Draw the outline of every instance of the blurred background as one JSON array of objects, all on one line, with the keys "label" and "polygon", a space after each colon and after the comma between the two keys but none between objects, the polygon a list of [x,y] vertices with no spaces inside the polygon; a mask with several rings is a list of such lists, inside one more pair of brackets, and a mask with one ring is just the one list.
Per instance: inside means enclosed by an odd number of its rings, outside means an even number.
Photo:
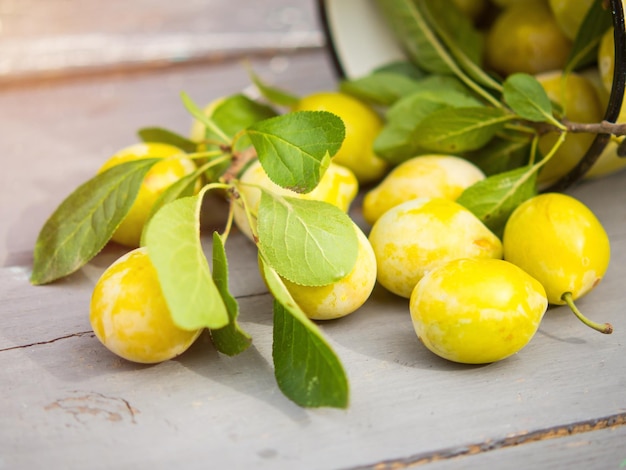
[{"label": "blurred background", "polygon": [[174,63],[206,61],[270,50],[277,51],[299,48],[319,48],[324,44],[317,18],[316,2],[309,0],[265,0],[261,2],[250,0],[187,0],[176,2],[163,0],[0,0],[0,77],[4,82],[44,76],[74,75],[97,70],[170,65]]}]

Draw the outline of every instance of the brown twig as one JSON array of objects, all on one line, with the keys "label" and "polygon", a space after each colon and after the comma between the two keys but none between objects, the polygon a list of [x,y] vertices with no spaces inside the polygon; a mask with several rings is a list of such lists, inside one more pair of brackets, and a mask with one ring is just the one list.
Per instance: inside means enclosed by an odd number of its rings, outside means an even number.
[{"label": "brown twig", "polygon": [[578,133],[609,134],[617,136],[626,135],[626,123],[615,123],[605,120],[598,123],[584,123],[572,122],[565,119],[561,122],[567,127],[567,132]]},{"label": "brown twig", "polygon": [[[620,136],[626,135],[626,123],[616,123],[605,120],[594,123],[583,123],[570,121],[564,118],[561,122],[566,128],[566,131],[572,133],[581,133],[602,134]],[[544,134],[552,132],[562,132],[562,130],[552,124],[546,123],[538,123],[533,126],[539,134]]]},{"label": "brown twig", "polygon": [[226,183],[230,183],[234,179],[238,177],[240,172],[248,163],[257,158],[257,154],[255,148],[251,146],[241,152],[232,152],[232,159],[231,163],[229,167],[222,176],[222,180]]}]

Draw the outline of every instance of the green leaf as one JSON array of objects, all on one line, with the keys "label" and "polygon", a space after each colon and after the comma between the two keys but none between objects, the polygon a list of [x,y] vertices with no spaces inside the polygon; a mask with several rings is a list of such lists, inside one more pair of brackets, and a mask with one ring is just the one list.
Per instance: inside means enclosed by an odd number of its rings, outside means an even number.
[{"label": "green leaf", "polygon": [[[235,146],[235,150],[243,150],[251,145],[249,138],[244,134],[239,134],[254,123],[276,116],[277,114],[275,110],[269,106],[257,102],[242,94],[235,94],[224,99],[214,106],[209,116],[212,122],[231,140],[237,135],[240,135]],[[218,136],[207,127],[205,138],[208,140],[216,140]]]},{"label": "green leaf", "polygon": [[421,139],[418,129],[419,124],[436,111],[450,107],[475,106],[480,106],[480,102],[468,94],[459,91],[455,88],[449,88],[441,82],[436,87],[434,82],[429,82],[432,86],[428,86],[423,90],[412,94],[401,99],[390,108],[387,114],[387,122],[374,141],[374,150],[377,155],[393,164],[398,164],[417,155],[429,152],[421,144]]},{"label": "green leaf", "polygon": [[282,392],[290,399],[300,406],[307,407],[324,407],[347,408],[349,400],[349,385],[347,376],[341,362],[316,325],[309,319],[295,302],[277,273],[265,262],[261,261],[264,278],[274,298],[273,341],[273,359],[277,383]]},{"label": "green leaf", "polygon": [[154,142],[172,145],[182,150],[187,153],[192,153],[197,151],[198,145],[197,143],[192,141],[181,135],[166,129],[159,127],[145,127],[137,131],[138,135],[143,142]]},{"label": "green leaf", "polygon": [[597,49],[603,35],[612,26],[612,17],[610,9],[604,9],[602,1],[597,0],[592,3],[582,23],[574,40],[568,59],[564,68],[564,72],[568,73],[574,70],[580,69],[593,64],[597,59]]},{"label": "green leaf", "polygon": [[501,137],[497,136],[484,146],[477,150],[463,154],[463,157],[467,159],[476,165],[488,176],[514,169],[528,164],[531,143],[532,139],[527,134],[522,136],[511,138],[507,136]]},{"label": "green leaf", "polygon": [[477,64],[482,63],[484,44],[483,36],[474,26],[470,18],[459,9],[449,2],[443,2],[439,0],[414,0],[429,24],[440,38],[450,52],[456,59],[459,64],[468,63]]},{"label": "green leaf", "polygon": [[267,85],[250,67],[248,71],[250,78],[261,94],[264,97],[271,103],[282,106],[288,107],[292,107],[298,103],[299,97],[280,89]]},{"label": "green leaf", "polygon": [[444,85],[441,86],[433,84],[433,86],[425,86],[419,91],[403,98],[388,110],[386,117],[388,121],[410,121],[414,123],[418,123],[438,109],[450,108],[478,107],[482,106],[481,102],[471,95],[453,88],[449,88]]},{"label": "green leaf", "polygon": [[471,211],[491,230],[501,238],[505,224],[513,210],[521,203],[537,194],[536,181],[538,165],[524,167],[491,176],[467,188],[456,201]]},{"label": "green leaf", "polygon": [[464,95],[469,98],[476,100],[475,96],[471,90],[456,77],[447,75],[432,74],[419,80],[419,92],[430,92],[448,94],[446,93],[456,92]]},{"label": "green leaf", "polygon": [[219,351],[230,356],[239,354],[248,348],[252,341],[250,335],[241,329],[237,321],[239,310],[238,302],[229,290],[228,271],[227,257],[222,238],[217,232],[213,232],[213,279],[222,298],[226,307],[229,318],[229,323],[222,328],[211,330],[212,339],[214,344]]},{"label": "green leaf", "polygon": [[406,54],[419,68],[432,73],[457,76],[470,88],[484,99],[498,108],[499,104],[495,98],[486,88],[501,91],[501,84],[482,69],[482,36],[460,12],[458,8],[450,7],[450,3],[439,0],[378,0],[377,4],[388,24],[389,29],[395,34],[396,39],[403,47]]},{"label": "green leaf", "polygon": [[290,281],[301,285],[318,286],[330,284],[348,275],[355,265],[358,249],[358,242],[354,224],[348,215],[335,206],[326,202],[279,196],[263,190],[258,212],[257,226],[259,241],[259,248],[264,257],[279,274]]},{"label": "green leaf", "polygon": [[[484,45],[483,35],[476,29],[471,21],[453,4],[439,0],[378,0],[378,5],[386,19],[390,29],[414,63],[427,72],[460,76],[467,84],[471,81],[492,89],[500,90],[500,84],[481,68]],[[473,89],[479,90],[478,85],[472,84]]]},{"label": "green leaf", "polygon": [[377,5],[389,24],[389,29],[395,33],[395,37],[400,41],[407,54],[418,67],[430,73],[453,74],[450,65],[450,58],[441,42],[428,23],[425,17],[420,2],[412,0],[377,0]]},{"label": "green leaf", "polygon": [[423,13],[425,18],[455,58],[461,64],[468,62],[479,65],[483,60],[484,36],[475,28],[472,20],[453,4],[439,0],[414,0]]},{"label": "green leaf", "polygon": [[533,76],[523,73],[516,73],[507,77],[503,85],[503,98],[513,111],[523,118],[535,122],[554,122],[554,118],[552,114],[552,105],[550,99],[541,84]]},{"label": "green leaf", "polygon": [[397,165],[415,156],[428,152],[419,145],[419,141],[414,137],[414,129],[417,124],[413,124],[409,121],[396,121],[394,122],[388,122],[379,133],[376,138],[373,145],[373,149],[377,156],[385,160],[393,165]]},{"label": "green leaf", "polygon": [[484,34],[477,29],[469,17],[465,14],[452,2],[447,2],[439,0],[417,0],[416,3],[423,13],[424,17],[445,46],[447,52],[454,60],[459,68],[473,80],[481,85],[494,90],[501,91],[501,84],[483,70]]},{"label": "green leaf", "polygon": [[376,105],[389,106],[396,102],[399,99],[420,89],[419,82],[411,78],[399,74],[388,72],[376,72],[365,76],[350,80],[345,80],[340,83],[339,87],[340,91]]},{"label": "green leaf", "polygon": [[297,404],[304,407],[331,407],[344,409],[348,407],[349,395],[349,386],[347,377],[341,363],[332,349],[322,337],[312,332],[310,323],[303,323],[279,303],[275,300],[274,305],[273,332],[273,359],[275,370],[275,376],[280,389],[285,395]]},{"label": "green leaf", "polygon": [[204,254],[200,239],[200,224],[199,217],[202,201],[205,191],[201,191],[198,195],[175,200],[161,208],[150,221],[144,233],[145,245],[157,272],[163,293],[175,324],[186,330],[192,330],[204,327],[215,329],[225,326],[229,321],[228,311],[212,278],[208,262]]},{"label": "green leaf", "polygon": [[165,205],[177,199],[185,197],[193,196],[196,191],[198,183],[198,180],[206,170],[206,164],[193,172],[184,176],[173,183],[162,192],[154,203],[146,220],[146,224],[144,227],[144,233],[148,223],[148,221]]},{"label": "green leaf", "polygon": [[297,111],[258,122],[248,128],[247,132],[257,152],[259,160],[270,179],[275,183],[285,188],[302,193],[309,192],[315,188],[329,165],[331,157],[340,149],[345,136],[345,127],[340,117],[325,111]]},{"label": "green leaf", "polygon": [[30,281],[34,284],[45,284],[68,275],[78,270],[96,255],[106,244],[129,211],[136,198],[144,178],[153,165],[161,159],[140,159],[115,166],[97,175],[80,186],[63,201],[42,227],[35,245],[33,270]]},{"label": "green leaf", "polygon": [[420,140],[420,145],[433,151],[454,154],[477,149],[483,146],[499,131],[503,128],[505,123],[515,117],[501,108],[479,107],[468,107],[466,108],[447,108],[436,111],[429,116],[427,120],[423,120],[418,126],[415,132]]},{"label": "green leaf", "polygon": [[423,78],[428,75],[424,71],[411,62],[406,60],[397,60],[392,62],[386,63],[382,65],[375,68],[373,72],[390,73],[401,75],[416,80]]},{"label": "green leaf", "polygon": [[185,92],[181,93],[181,98],[185,107],[196,120],[205,125],[207,129],[207,133],[210,131],[215,136],[215,140],[223,144],[229,145],[231,142],[231,138],[212,120],[207,116],[207,112],[199,107]]}]

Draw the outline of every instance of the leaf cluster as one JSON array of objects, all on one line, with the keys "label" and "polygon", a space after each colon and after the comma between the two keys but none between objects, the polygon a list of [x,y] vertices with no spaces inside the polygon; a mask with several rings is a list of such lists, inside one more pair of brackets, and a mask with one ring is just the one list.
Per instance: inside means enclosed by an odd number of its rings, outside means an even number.
[{"label": "leaf cluster", "polygon": [[[300,98],[270,86],[250,70],[250,78],[265,99],[256,101],[240,93],[217,100],[203,109],[183,92],[181,101],[202,131],[200,137],[191,139],[159,126],[140,129],[137,137],[147,143],[166,143],[181,149],[178,158],[192,158],[198,169],[165,189],[152,209],[141,239],[157,271],[163,294],[176,324],[187,329],[208,328],[217,350],[226,355],[243,354],[253,340],[239,323],[239,304],[229,290],[227,247],[236,205],[245,211],[257,246],[260,271],[273,298],[273,360],[278,387],[287,397],[302,406],[347,407],[349,396],[348,380],[342,364],[318,326],[308,318],[289,293],[282,279],[303,285],[318,286],[335,282],[353,269],[357,254],[357,241],[352,222],[346,214],[328,203],[297,198],[298,193],[308,193],[317,186],[346,136],[343,120],[330,112],[291,111]],[[489,177],[466,190],[458,200],[499,235],[514,207],[537,193],[537,175],[570,130],[558,117],[560,112],[534,77],[519,73],[502,79],[482,70],[483,38],[451,2],[436,0],[378,0],[378,5],[407,53],[408,61],[388,64],[362,77],[340,83],[340,90],[373,104],[385,117],[385,126],[374,142],[374,151],[393,166],[420,154],[447,153],[463,156],[481,167]],[[148,158],[116,166],[91,178],[68,195],[42,227],[34,252],[32,284],[45,284],[70,275],[90,261],[108,243],[136,200],[143,180],[159,159]],[[610,17],[596,0],[575,41],[566,70],[567,74],[589,63]],[[239,176],[256,157],[273,183],[294,192],[292,198],[263,190],[258,211],[250,209],[240,189]],[[212,191],[230,200],[228,219],[222,230],[212,232],[210,257],[204,252],[201,218]],[[547,129],[561,134],[554,148],[544,156],[537,153],[537,139]]]},{"label": "leaf cluster", "polygon": [[[483,68],[483,36],[472,23],[453,3],[434,0],[378,0],[377,5],[407,57],[407,61],[384,65],[365,76],[341,82],[341,89],[378,107],[385,116],[385,125],[374,144],[375,152],[394,166],[415,156],[433,153],[451,154],[466,158],[481,168],[489,178],[468,189],[459,201],[472,211],[497,234],[501,234],[504,224],[511,212],[519,203],[537,193],[537,174],[556,151],[556,147],[545,155],[539,154],[536,144],[539,136],[548,131],[565,134],[571,130],[559,118],[561,111],[550,99],[539,82],[531,75],[520,73],[501,78]],[[589,11],[574,42],[564,73],[571,73],[593,62],[600,39],[611,23],[611,13],[597,0]]]},{"label": "leaf cluster", "polygon": [[[319,329],[292,299],[282,280],[287,279],[302,285],[326,285],[341,279],[353,269],[357,254],[357,240],[352,221],[347,214],[329,203],[296,198],[297,194],[309,192],[316,187],[345,137],[345,126],[340,118],[328,112],[279,112],[269,104],[256,101],[242,94],[225,97],[203,110],[183,92],[182,103],[204,130],[201,139],[193,140],[161,127],[146,127],[138,131],[139,138],[146,143],[167,143],[180,149],[179,158],[193,158],[197,164],[197,170],[174,183],[160,195],[143,230],[142,241],[157,272],[162,291],[175,324],[184,329],[208,328],[217,351],[229,355],[241,354],[250,346],[253,338],[240,326],[238,300],[230,293],[226,244],[231,229],[235,204],[242,204],[249,218],[259,220],[253,224],[263,274],[274,301],[273,357],[277,383],[287,397],[302,406],[346,407],[348,402],[348,383],[342,364]],[[107,244],[138,196],[143,180],[159,159],[149,158],[118,165],[88,180],[66,198],[42,227],[36,245],[31,283],[45,284],[69,275],[84,266]],[[257,157],[271,181],[293,192],[293,197],[279,196],[264,189],[258,213],[253,213],[239,193],[239,176],[250,160]],[[213,231],[210,258],[204,252],[200,219],[210,191],[224,195],[231,201],[228,221],[221,234]],[[285,101],[286,94],[279,94],[253,77],[262,90]],[[197,191],[197,180],[203,181],[202,190]]]}]

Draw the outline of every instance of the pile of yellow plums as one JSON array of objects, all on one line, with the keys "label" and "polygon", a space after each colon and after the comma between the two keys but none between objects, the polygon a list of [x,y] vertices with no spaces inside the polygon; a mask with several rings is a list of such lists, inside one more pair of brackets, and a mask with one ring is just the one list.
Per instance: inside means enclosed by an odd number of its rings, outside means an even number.
[{"label": "pile of yellow plums", "polygon": [[[536,196],[519,205],[507,222],[502,239],[496,236],[471,212],[454,201],[460,191],[449,191],[461,178],[468,185],[479,174],[468,163],[453,156],[417,156],[403,165],[417,169],[424,158],[424,165],[415,174],[415,181],[437,181],[442,186],[407,184],[405,171],[391,172],[381,183],[365,195],[363,213],[377,214],[370,205],[378,204],[378,194],[384,191],[396,192],[383,200],[396,203],[376,218],[370,216],[371,228],[369,239],[376,255],[379,283],[393,293],[409,299],[409,308],[416,333],[426,347],[441,357],[457,362],[477,364],[501,360],[521,350],[533,337],[549,304],[557,305],[568,304],[579,318],[590,327],[609,334],[613,327],[591,322],[577,310],[573,301],[589,292],[600,282],[608,267],[610,255],[609,239],[603,227],[591,211],[575,198],[559,193],[548,193]],[[434,169],[433,160],[440,163]],[[431,179],[425,171],[433,173]]]},{"label": "pile of yellow plums", "polygon": [[[570,73],[564,78],[564,69],[582,22],[592,5],[593,0],[493,0],[489,2],[476,2],[484,5],[478,11],[491,18],[485,26],[485,68],[495,72],[504,78],[512,74],[521,72],[533,75],[540,81],[552,101],[560,105],[563,111],[563,118],[580,123],[597,123],[601,121],[607,107],[612,85],[614,62],[613,27],[607,30],[598,49],[596,63],[584,70]],[[540,182],[547,186],[569,172],[584,155],[595,136],[587,133],[570,133],[556,153],[540,172]],[[624,137],[613,137],[600,157],[586,174],[588,178],[602,176],[626,167],[626,159],[617,157],[617,149]],[[545,155],[559,138],[555,132],[543,136],[540,143],[540,149]],[[617,119],[617,123],[626,122],[626,112],[623,111]],[[481,16],[475,16],[475,22],[481,21]]]},{"label": "pile of yellow plums", "polygon": [[[100,172],[129,161],[147,158],[161,159],[148,173],[142,183],[137,197],[128,214],[113,234],[112,240],[133,249],[106,270],[96,284],[92,298],[90,320],[97,337],[109,350],[124,358],[138,363],[154,363],[173,358],[185,351],[199,335],[200,331],[186,331],[172,320],[147,249],[140,246],[142,232],[161,194],[172,184],[197,169],[192,156],[173,146],[159,143],[142,143],[120,150],[101,167]],[[311,94],[301,99],[292,110],[329,111],[341,116],[346,128],[346,138],[315,189],[308,193],[298,193],[281,187],[271,181],[258,160],[252,159],[242,172],[232,181],[230,194],[237,194],[231,200],[235,225],[251,240],[255,241],[256,219],[261,197],[261,189],[280,195],[327,202],[347,212],[358,193],[359,185],[381,180],[387,170],[387,164],[373,153],[372,142],[382,127],[382,120],[372,107],[348,95],[336,91]],[[345,277],[329,285],[319,286],[304,286],[282,279],[290,294],[307,316],[315,320],[326,320],[342,317],[355,311],[367,301],[376,283],[376,257],[364,232],[354,223],[358,248],[355,266]],[[201,124],[194,121],[191,132],[192,139],[202,135]],[[220,104],[218,100],[204,110],[207,114]],[[196,189],[200,189],[200,178]]]},{"label": "pile of yellow plums", "polygon": [[[534,336],[549,305],[568,304],[577,316],[591,327],[609,334],[612,327],[595,323],[580,314],[573,302],[593,289],[606,273],[610,256],[609,240],[600,222],[588,208],[572,197],[556,193],[541,194],[522,203],[511,215],[500,238],[475,215],[456,201],[464,190],[487,177],[479,168],[460,156],[437,153],[415,156],[394,167],[374,153],[373,142],[385,124],[375,108],[341,91],[317,92],[299,99],[288,111],[330,111],[342,119],[347,135],[315,190],[301,195],[272,183],[259,161],[253,158],[243,171],[228,181],[231,190],[224,192],[232,204],[234,223],[245,236],[256,243],[256,218],[263,189],[280,195],[328,202],[349,214],[360,189],[363,193],[362,207],[363,227],[354,223],[359,252],[353,270],[343,278],[326,286],[303,286],[282,279],[288,291],[305,314],[313,320],[330,320],[347,316],[365,305],[376,284],[407,300],[415,332],[425,346],[439,356],[452,361],[477,364],[498,361],[519,352]],[[145,178],[133,207],[111,239],[133,249],[106,270],[94,288],[90,318],[95,334],[105,346],[118,355],[134,362],[152,363],[170,359],[184,352],[200,334],[200,330],[186,331],[172,321],[147,249],[139,247],[142,231],[158,197],[167,187],[198,168],[192,158],[176,147],[159,143],[140,143],[122,150],[105,163],[101,171],[126,161],[145,158],[161,158]],[[535,75],[553,102],[560,104],[566,118],[578,122],[600,122],[607,105],[613,69],[612,31],[608,31],[599,49],[598,68],[564,77],[562,71],[581,21],[593,0],[455,0],[456,5],[485,30],[485,67],[503,77],[519,72]],[[593,135],[571,134],[540,173],[540,180],[547,185],[567,173],[588,149]],[[615,155],[620,140],[615,137],[589,175],[601,176],[626,164]],[[544,154],[554,145],[558,135],[547,133],[537,143]],[[201,139],[203,124],[195,121],[191,139]],[[490,10],[488,25],[480,23]],[[217,100],[206,112],[220,104]]]},{"label": "pile of yellow plums", "polygon": [[[144,178],[136,198],[128,213],[113,234],[111,240],[132,249],[106,269],[96,284],[92,296],[90,311],[90,321],[97,338],[112,352],[130,361],[141,363],[156,363],[176,357],[188,349],[200,334],[201,330],[187,331],[177,326],[173,321],[162,293],[156,272],[145,248],[139,247],[142,233],[154,206],[163,192],[175,182],[196,170],[196,165],[182,150],[175,146],[161,143],[138,143],[122,149],[109,158],[99,169],[99,173],[126,162],[150,158],[161,159],[148,172]],[[200,180],[196,185],[196,191],[200,188]]]}]

